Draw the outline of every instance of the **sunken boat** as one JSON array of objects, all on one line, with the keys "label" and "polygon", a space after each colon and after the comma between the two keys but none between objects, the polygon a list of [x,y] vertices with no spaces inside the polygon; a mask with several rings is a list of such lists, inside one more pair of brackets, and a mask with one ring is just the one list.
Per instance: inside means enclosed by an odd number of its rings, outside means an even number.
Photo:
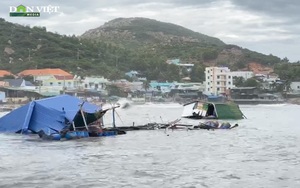
[{"label": "sunken boat", "polygon": [[232,102],[220,103],[208,102],[196,101],[192,101],[194,102],[187,103],[182,106],[184,106],[182,116],[183,118],[200,119],[241,119],[245,118],[244,114],[243,114],[238,105]]},{"label": "sunken boat", "polygon": [[4,116],[0,118],[0,132],[10,133],[31,134],[38,134],[41,138],[57,140],[64,138],[70,139],[74,138],[94,136],[105,136],[116,135],[120,133],[124,133],[124,131],[120,132],[114,129],[103,129],[102,118],[107,111],[116,107],[108,109],[102,109],[102,107],[84,101],[76,97],[68,95],[61,95],[59,96],[32,101],[29,103],[12,111]]}]

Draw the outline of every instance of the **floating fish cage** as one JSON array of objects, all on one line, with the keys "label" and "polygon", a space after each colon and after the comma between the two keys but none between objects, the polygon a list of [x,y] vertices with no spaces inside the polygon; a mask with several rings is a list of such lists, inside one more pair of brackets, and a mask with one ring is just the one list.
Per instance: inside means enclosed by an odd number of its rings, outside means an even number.
[{"label": "floating fish cage", "polygon": [[[90,135],[88,131],[70,131],[72,132],[67,132],[64,137],[65,138],[68,140],[75,139],[91,137],[97,137],[110,136],[114,136],[118,134],[117,131],[104,131],[101,133]],[[59,136],[55,136],[55,139],[52,140],[58,140],[62,139],[58,137],[61,136],[58,134]]]}]

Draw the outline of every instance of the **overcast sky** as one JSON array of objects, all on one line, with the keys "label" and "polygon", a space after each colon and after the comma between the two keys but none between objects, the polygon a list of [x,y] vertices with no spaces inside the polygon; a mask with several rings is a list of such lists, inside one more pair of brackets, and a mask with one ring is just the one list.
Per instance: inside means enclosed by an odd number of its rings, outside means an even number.
[{"label": "overcast sky", "polygon": [[[98,27],[111,20],[120,17],[142,17],[154,19],[160,21],[173,23],[185,27],[194,31],[218,38],[228,44],[235,44],[251,50],[266,54],[272,54],[282,58],[286,57],[292,62],[300,60],[300,0],[158,0],[154,1],[148,0],[91,0],[87,1],[63,0],[30,0],[26,1],[6,0],[1,0],[0,5],[0,17],[8,21],[21,24],[33,26],[45,26],[47,30],[69,35],[81,35],[87,30]],[[17,6],[21,4],[28,6],[59,6],[59,13],[41,13],[41,17],[36,18],[14,17],[9,17],[10,6]]]}]

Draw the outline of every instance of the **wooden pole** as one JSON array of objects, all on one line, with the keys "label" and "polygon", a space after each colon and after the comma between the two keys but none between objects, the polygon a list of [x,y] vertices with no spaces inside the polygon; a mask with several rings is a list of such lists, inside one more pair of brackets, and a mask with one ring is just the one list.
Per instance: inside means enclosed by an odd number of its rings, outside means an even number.
[{"label": "wooden pole", "polygon": [[73,129],[75,132],[76,129],[74,121],[72,123]]},{"label": "wooden pole", "polygon": [[88,128],[84,114],[83,110],[81,109],[80,108],[81,113],[84,123],[85,126],[88,131]]},{"label": "wooden pole", "polygon": [[115,119],[115,108],[112,109],[113,123],[113,127],[116,128]]},{"label": "wooden pole", "polygon": [[88,126],[87,125],[84,113],[82,109],[82,107],[84,103],[84,101],[80,106],[80,110],[84,124],[87,130],[88,130]]}]

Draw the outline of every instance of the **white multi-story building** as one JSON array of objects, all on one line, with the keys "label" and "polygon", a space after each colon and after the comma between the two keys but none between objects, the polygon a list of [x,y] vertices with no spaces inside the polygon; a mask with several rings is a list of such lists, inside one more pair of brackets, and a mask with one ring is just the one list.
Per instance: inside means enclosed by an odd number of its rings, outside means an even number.
[{"label": "white multi-story building", "polygon": [[232,70],[231,75],[233,78],[236,77],[243,77],[244,79],[245,80],[246,80],[255,76],[255,74],[251,71],[233,71]]},{"label": "white multi-story building", "polygon": [[225,67],[207,67],[205,70],[205,89],[206,93],[215,95],[224,94],[228,94],[229,90],[234,87],[233,82],[232,76],[229,68]]}]

